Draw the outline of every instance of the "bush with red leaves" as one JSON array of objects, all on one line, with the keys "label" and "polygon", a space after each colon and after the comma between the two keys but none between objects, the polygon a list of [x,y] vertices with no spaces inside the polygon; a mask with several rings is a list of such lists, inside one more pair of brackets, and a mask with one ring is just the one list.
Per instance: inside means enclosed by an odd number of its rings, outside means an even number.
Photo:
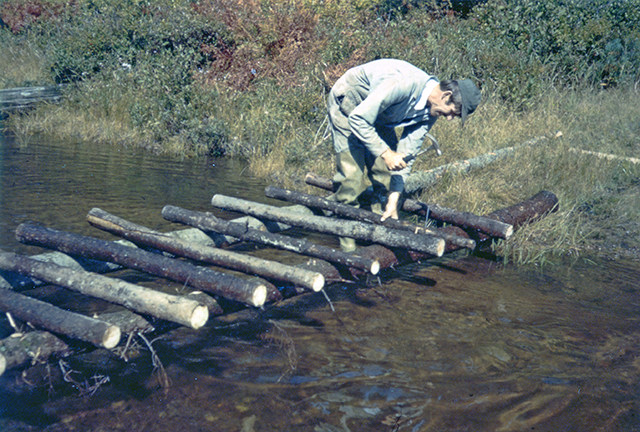
[{"label": "bush with red leaves", "polygon": [[66,8],[75,4],[75,1],[64,2],[43,0],[11,0],[3,3],[0,7],[0,18],[15,35],[35,22],[50,19],[59,16]]}]

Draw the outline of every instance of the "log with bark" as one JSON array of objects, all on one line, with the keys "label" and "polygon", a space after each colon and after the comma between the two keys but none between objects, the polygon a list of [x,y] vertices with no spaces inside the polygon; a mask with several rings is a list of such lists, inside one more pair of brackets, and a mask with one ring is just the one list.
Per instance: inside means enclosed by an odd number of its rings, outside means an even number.
[{"label": "log with bark", "polygon": [[[546,191],[541,191],[527,200],[485,215],[485,217],[503,221],[512,225],[516,228],[531,223],[540,219],[553,212],[557,211],[558,207],[558,199],[553,193]],[[365,257],[376,257],[380,263],[381,269],[384,269],[428,258],[430,256],[410,251],[405,254],[400,254],[378,245],[361,248],[358,253]],[[459,227],[453,226],[449,226],[442,229],[454,234],[461,236],[469,235]],[[482,250],[492,238],[488,236],[480,234],[479,239],[482,243],[478,244]],[[452,244],[448,244],[446,252],[449,253],[460,249],[460,247]],[[354,277],[358,275],[356,271],[352,270]]]},{"label": "log with bark", "polygon": [[89,272],[78,270],[74,270],[51,263],[46,263],[21,255],[5,252],[0,252],[0,269],[29,276],[51,284],[74,290],[86,295],[102,299],[120,305],[137,312],[150,315],[196,329],[202,327],[208,320],[208,308],[195,301],[178,296],[168,294]]},{"label": "log with bark", "polygon": [[316,244],[307,240],[290,238],[286,236],[257,230],[249,228],[244,224],[221,220],[210,213],[192,211],[173,206],[165,206],[162,211],[163,217],[170,221],[186,224],[200,229],[206,232],[216,232],[237,238],[242,241],[253,242],[277,248],[320,259],[345,266],[349,268],[356,268],[376,275],[379,270],[379,263],[373,259],[367,259],[331,248]]},{"label": "log with bark", "polygon": [[[404,199],[401,205],[403,210],[407,212],[422,214],[424,217],[428,214],[430,218],[438,221],[458,226],[466,230],[471,230],[491,236],[500,238],[507,239],[513,234],[513,226],[509,224],[483,216],[479,216],[468,212],[463,212],[433,204],[423,203],[419,201],[411,199]],[[315,186],[328,191],[335,191],[335,186],[331,180],[317,175],[313,173],[308,173],[305,178],[305,182],[310,185]]]},{"label": "log with bark", "polygon": [[398,247],[430,254],[437,257],[443,254],[445,246],[443,239],[426,234],[413,234],[387,228],[383,226],[319,216],[301,216],[291,213],[285,208],[276,207],[222,195],[215,195],[211,201],[213,206],[224,210],[244,213],[261,219],[274,220],[313,231],[369,241],[389,247]]},{"label": "log with bark", "polygon": [[25,333],[16,333],[4,339],[0,340],[0,356],[6,359],[6,369],[10,369],[22,366],[37,361],[45,361],[51,356],[65,357],[70,354],[70,350],[67,344],[51,333],[43,331],[32,331]]},{"label": "log with bark", "polygon": [[305,270],[273,261],[184,241],[127,221],[99,209],[95,208],[88,213],[87,218],[92,225],[124,238],[140,246],[145,246],[163,250],[175,255],[213,264],[249,274],[253,274],[270,279],[306,288],[318,292],[324,287],[324,278],[322,274]]},{"label": "log with bark", "polygon": [[47,303],[10,290],[1,289],[0,294],[0,310],[10,313],[14,317],[40,328],[93,344],[98,347],[103,347],[109,349],[114,347],[120,342],[121,332],[119,327],[97,319],[62,309]]},{"label": "log with bark", "polygon": [[270,198],[278,199],[328,211],[347,218],[373,224],[379,224],[394,229],[416,233],[427,234],[442,238],[447,242],[455,245],[473,250],[476,242],[468,238],[452,235],[437,229],[431,229],[407,222],[391,218],[381,221],[381,216],[373,212],[363,209],[327,200],[317,196],[270,186],[265,188],[265,195]]},{"label": "log with bark", "polygon": [[261,307],[266,299],[268,281],[248,280],[195,265],[136,248],[113,242],[55,230],[30,224],[23,223],[16,228],[16,238],[23,243],[57,250],[70,255],[105,261],[113,262],[126,267],[169,279],[211,293],[252,306]]}]

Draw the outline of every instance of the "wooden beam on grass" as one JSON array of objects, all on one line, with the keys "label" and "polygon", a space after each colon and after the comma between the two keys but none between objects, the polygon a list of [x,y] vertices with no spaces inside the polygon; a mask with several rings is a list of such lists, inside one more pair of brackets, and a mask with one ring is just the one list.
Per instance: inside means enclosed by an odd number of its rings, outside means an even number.
[{"label": "wooden beam on grass", "polygon": [[39,279],[44,282],[74,290],[86,295],[102,299],[120,305],[137,312],[150,315],[196,329],[202,327],[208,320],[208,308],[195,301],[178,296],[168,294],[89,272],[78,270],[74,270],[51,263],[46,263],[21,255],[5,252],[0,252],[0,269]]},{"label": "wooden beam on grass", "polygon": [[24,223],[16,228],[16,238],[23,243],[43,247],[60,251],[70,255],[116,263],[122,266],[169,279],[214,294],[255,307],[259,307],[263,305],[266,299],[268,281],[248,280],[195,265],[129,246],[113,242],[37,226],[32,224]]}]

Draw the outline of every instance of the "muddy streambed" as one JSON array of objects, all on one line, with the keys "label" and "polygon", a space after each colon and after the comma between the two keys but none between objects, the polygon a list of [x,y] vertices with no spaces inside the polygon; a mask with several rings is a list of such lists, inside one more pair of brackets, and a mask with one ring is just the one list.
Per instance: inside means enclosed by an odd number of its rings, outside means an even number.
[{"label": "muddy streambed", "polygon": [[[484,259],[462,254],[387,271],[380,279],[354,284],[334,284],[326,290],[331,303],[320,293],[302,295],[262,310],[242,310],[212,320],[202,329],[169,328],[153,341],[156,364],[146,346],[132,346],[126,362],[109,352],[82,350],[63,362],[38,363],[24,372],[9,371],[0,378],[0,431],[329,431],[640,431],[640,295],[638,291],[640,266],[637,262],[572,260],[543,268],[506,266]],[[262,182],[250,177],[240,162],[216,159],[177,161],[118,147],[100,147],[85,143],[52,142],[36,137],[25,143],[5,138],[0,145],[0,249],[32,255],[43,250],[18,244],[12,236],[16,226],[28,219],[58,229],[104,238],[113,238],[86,224],[86,213],[95,206],[140,224],[164,231],[178,228],[162,219],[159,211],[167,204],[211,212],[210,199],[217,192],[265,202]],[[122,272],[113,276],[168,290],[181,289],[134,272]],[[289,262],[300,259],[264,249],[249,252]],[[5,338],[13,331],[2,317],[0,335]],[[56,293],[58,300],[73,303],[77,298]],[[315,235],[314,240],[335,244],[334,240]],[[97,304],[80,305],[90,312]]]}]

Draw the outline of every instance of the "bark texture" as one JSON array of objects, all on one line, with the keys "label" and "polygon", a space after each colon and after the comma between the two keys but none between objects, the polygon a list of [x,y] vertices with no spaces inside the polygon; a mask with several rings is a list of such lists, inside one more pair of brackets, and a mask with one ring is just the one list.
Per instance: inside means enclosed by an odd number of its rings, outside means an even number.
[{"label": "bark texture", "polygon": [[61,309],[48,303],[8,290],[0,290],[0,310],[11,313],[12,316],[40,328],[90,343],[98,347],[103,347],[109,349],[114,347],[120,342],[121,332],[120,327],[87,316]]},{"label": "bark texture", "polygon": [[15,334],[0,341],[0,356],[4,356],[6,363],[6,369],[16,368],[27,364],[37,360],[45,360],[52,356],[66,357],[70,352],[68,345],[51,333],[43,331],[32,331],[24,334]]},{"label": "bark texture", "polygon": [[399,247],[430,254],[437,257],[441,256],[444,252],[445,242],[440,238],[425,234],[412,234],[387,228],[383,226],[354,221],[342,220],[320,216],[301,216],[291,213],[285,208],[280,208],[223,195],[215,195],[212,199],[212,206],[230,211],[241,212],[255,217],[278,221],[312,231],[369,241],[389,247]]},{"label": "bark texture", "polygon": [[171,206],[165,206],[162,211],[163,217],[168,220],[185,224],[198,228],[204,231],[211,231],[228,235],[243,241],[253,242],[324,260],[349,267],[353,267],[376,275],[380,265],[374,260],[364,258],[310,242],[306,240],[292,238],[282,235],[252,229],[243,224],[221,220],[209,213],[197,212]]},{"label": "bark texture", "polygon": [[382,225],[389,228],[419,234],[427,234],[442,238],[448,243],[471,249],[475,248],[475,241],[468,238],[452,235],[437,229],[428,229],[415,224],[390,218],[381,222],[381,216],[377,214],[367,210],[331,201],[317,196],[289,190],[268,186],[265,190],[265,196],[272,198],[282,200],[320,209],[329,211],[335,214],[351,219],[369,223]]},{"label": "bark texture", "polygon": [[[402,210],[413,213],[418,213],[424,215],[428,212],[431,219],[455,225],[465,229],[469,229],[486,234],[493,237],[497,237],[507,239],[513,234],[513,227],[509,224],[483,216],[479,216],[468,212],[463,212],[433,204],[423,203],[419,201],[411,199],[406,199],[402,201]],[[305,178],[306,183],[329,191],[333,191],[333,181],[310,173]]]},{"label": "bark texture", "polygon": [[194,328],[198,328],[204,325],[208,318],[208,311],[206,307],[195,301],[178,296],[171,295],[104,276],[78,270],[74,270],[51,263],[45,263],[24,256],[11,253],[0,252],[0,269],[25,275],[56,285],[70,289],[123,306],[134,311],[146,314]]},{"label": "bark texture", "polygon": [[252,274],[270,279],[295,285],[319,292],[324,287],[324,278],[322,274],[308,271],[274,261],[259,258],[185,241],[154,231],[142,226],[136,225],[94,207],[89,213],[87,218],[92,225],[110,232],[126,239],[140,246],[147,246],[166,251],[172,254],[208,263],[242,272],[246,274]]},{"label": "bark texture", "polygon": [[250,281],[178,260],[154,253],[117,243],[60,231],[28,224],[20,224],[16,230],[16,238],[23,243],[57,250],[73,256],[77,256],[115,263],[126,267],[169,279],[211,293],[252,306],[262,306],[266,298],[266,282]]}]

